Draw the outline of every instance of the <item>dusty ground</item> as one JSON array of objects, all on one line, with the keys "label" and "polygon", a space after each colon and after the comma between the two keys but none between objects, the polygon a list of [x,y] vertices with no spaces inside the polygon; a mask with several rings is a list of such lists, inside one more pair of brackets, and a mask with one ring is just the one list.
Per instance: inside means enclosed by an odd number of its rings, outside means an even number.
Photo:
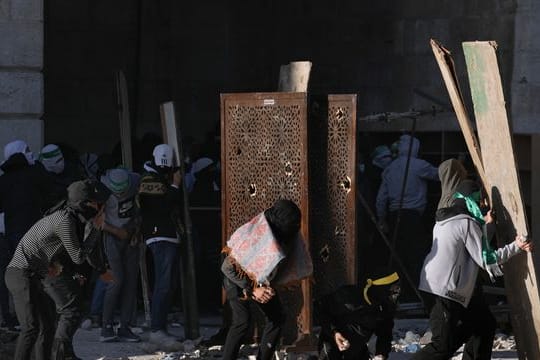
[{"label": "dusty ground", "polygon": [[[204,359],[220,359],[220,353],[218,349],[209,351],[205,348],[195,347],[189,353],[179,352],[167,355],[166,353],[154,352],[147,343],[99,343],[99,329],[84,330],[79,328],[74,339],[76,353],[84,360],[95,360],[99,359],[114,360],[120,359],[149,360],[171,360],[195,358]],[[409,360],[412,354],[403,352],[407,346],[405,332],[410,331],[415,334],[423,334],[427,327],[427,319],[414,319],[412,320],[397,320],[395,328],[395,343],[394,348],[399,352],[392,352],[389,360]],[[202,318],[201,323],[201,334],[204,338],[208,338],[218,330],[221,319],[217,318]],[[510,349],[494,350],[492,359],[505,359],[518,360],[515,350]],[[170,332],[180,337],[183,337],[183,329],[179,327],[171,327]],[[496,346],[511,348],[512,344],[496,340]],[[308,356],[304,355],[295,358],[306,360]],[[452,360],[462,359],[459,353]],[[284,358],[292,359],[292,355]],[[186,345],[192,348],[192,343]],[[196,354],[195,350],[199,350]]]},{"label": "dusty ground", "polygon": [[[216,360],[221,359],[220,347],[207,348],[200,346],[195,342],[189,340],[183,342],[184,351],[178,351],[174,353],[166,353],[144,341],[140,343],[103,343],[99,341],[100,329],[92,328],[88,330],[78,329],[74,339],[74,344],[77,355],[84,360],[152,360],[211,359]],[[411,319],[407,320],[397,320],[394,329],[393,351],[390,355],[390,360],[409,360],[413,354],[406,352],[417,350],[423,344],[429,341],[429,336],[423,336],[426,332],[428,324],[426,319]],[[494,343],[494,350],[492,359],[503,359],[518,360],[515,348],[515,342],[511,336],[509,337],[503,334],[497,334]],[[0,360],[12,360],[17,333],[0,330]],[[207,339],[218,331],[221,321],[221,317],[203,317],[200,321],[200,330],[202,339]],[[308,360],[309,354],[295,354],[280,352],[280,359],[295,360]],[[173,322],[168,330],[179,338],[184,338],[183,329],[180,322]],[[247,356],[254,353],[257,347],[245,347],[242,352]],[[147,339],[149,333],[140,333],[143,340]],[[461,360],[461,354],[458,353],[452,360]],[[369,341],[372,346],[374,341]]]}]

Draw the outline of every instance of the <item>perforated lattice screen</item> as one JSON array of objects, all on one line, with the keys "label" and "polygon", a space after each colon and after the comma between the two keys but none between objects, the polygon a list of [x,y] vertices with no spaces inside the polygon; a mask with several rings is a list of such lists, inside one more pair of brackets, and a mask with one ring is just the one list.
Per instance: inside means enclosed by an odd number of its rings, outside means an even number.
[{"label": "perforated lattice screen", "polygon": [[[302,210],[302,232],[305,239],[309,239],[308,232],[307,124],[307,116],[306,93],[249,93],[247,94],[225,94],[221,95],[222,187],[223,240],[224,242],[237,228],[268,207],[278,198],[288,198],[294,200]],[[282,299],[289,309],[297,309],[298,317],[294,317],[284,333],[286,342],[295,341],[297,329],[303,333],[308,333],[310,328],[310,313],[309,306],[303,306],[302,296],[286,294]],[[302,290],[305,304],[310,304],[309,286],[305,282]],[[299,330],[295,324],[297,318]]]},{"label": "perforated lattice screen", "polygon": [[355,204],[356,184],[355,167],[356,155],[356,95],[331,95],[323,98],[314,97],[310,103],[310,131],[309,135],[310,147],[310,216],[312,220],[310,226],[310,242],[314,268],[314,283],[313,292],[315,297],[321,296],[345,284],[352,284],[356,282],[356,208]]}]

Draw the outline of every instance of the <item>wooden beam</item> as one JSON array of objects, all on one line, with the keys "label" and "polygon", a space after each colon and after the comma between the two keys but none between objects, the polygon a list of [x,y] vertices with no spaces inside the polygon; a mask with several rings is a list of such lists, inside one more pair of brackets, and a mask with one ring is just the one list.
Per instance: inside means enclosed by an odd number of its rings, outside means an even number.
[{"label": "wooden beam", "polygon": [[115,73],[115,80],[117,99],[117,106],[119,119],[120,135],[121,142],[122,162],[125,167],[131,170],[133,169],[132,158],[131,129],[127,84],[124,73],[120,70]]},{"label": "wooden beam", "polygon": [[278,87],[278,92],[307,92],[311,68],[312,68],[312,63],[309,61],[298,61],[292,62],[286,65],[281,65],[280,69]]},{"label": "wooden beam", "polygon": [[461,90],[458,81],[453,60],[450,52],[434,39],[431,39],[430,43],[436,60],[439,66],[442,76],[450,97],[451,102],[453,106],[470,154],[479,176],[483,183],[486,183],[480,148],[478,141],[474,132],[474,128],[465,107]]},{"label": "wooden beam", "polygon": [[[512,131],[505,107],[505,102],[496,54],[496,44],[492,42],[464,42],[463,46],[482,153],[482,161],[485,173],[485,186],[491,199],[492,206],[496,212],[497,237],[500,246],[512,242],[516,235],[529,235],[524,206],[522,198],[513,145]],[[512,310],[511,317],[520,359],[540,359],[540,302],[534,262],[531,254],[520,254],[509,261],[504,267],[507,296]]]},{"label": "wooden beam", "polygon": [[[182,181],[181,190],[183,194],[183,204],[180,204],[183,210],[183,217],[185,228],[185,238],[180,239],[182,258],[180,262],[180,271],[182,291],[182,298],[185,321],[185,334],[188,339],[195,339],[200,336],[199,323],[199,316],[197,298],[196,280],[194,250],[191,219],[189,208],[189,204],[188,193],[186,189],[185,181]],[[176,160],[176,164],[180,169],[182,179],[185,179],[185,169],[181,135],[176,116],[175,108],[173,102],[169,101],[161,104],[160,109],[163,138],[164,142],[170,145],[173,149]]]},{"label": "wooden beam", "polygon": [[[530,179],[531,187],[530,192],[531,196],[530,203],[531,213],[530,224],[532,224],[532,238],[540,238],[540,134],[533,134],[531,137],[531,148],[530,146],[531,160],[530,166],[531,172],[531,181]],[[535,264],[540,263],[540,251],[536,250],[533,254]],[[538,268],[537,270],[537,277],[538,275]]]}]

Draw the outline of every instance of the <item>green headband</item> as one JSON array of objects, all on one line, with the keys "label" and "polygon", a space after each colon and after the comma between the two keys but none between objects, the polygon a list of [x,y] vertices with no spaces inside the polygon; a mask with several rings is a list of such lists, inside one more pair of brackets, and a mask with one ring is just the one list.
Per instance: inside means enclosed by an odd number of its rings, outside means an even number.
[{"label": "green headband", "polygon": [[53,158],[58,156],[62,156],[60,148],[58,148],[49,152],[41,153],[40,155],[40,159],[48,159]]},{"label": "green headband", "polygon": [[130,183],[129,178],[129,176],[125,181],[119,182],[114,182],[109,176],[108,178],[110,185],[110,187],[114,192],[119,193],[123,192],[128,188]]}]

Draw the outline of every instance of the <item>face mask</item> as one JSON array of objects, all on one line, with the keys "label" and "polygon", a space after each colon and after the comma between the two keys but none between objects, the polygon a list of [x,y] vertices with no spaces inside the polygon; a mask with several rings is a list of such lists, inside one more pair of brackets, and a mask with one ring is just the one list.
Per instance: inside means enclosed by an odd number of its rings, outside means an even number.
[{"label": "face mask", "polygon": [[98,213],[98,210],[94,208],[87,205],[82,205],[80,210],[79,213],[86,221],[88,221],[95,217]]},{"label": "face mask", "polygon": [[47,170],[47,171],[52,172],[56,174],[60,174],[64,171],[65,165],[64,158],[59,158],[61,159],[54,159],[53,158],[54,162],[52,161],[42,160],[43,165],[44,165]]},{"label": "face mask", "polygon": [[34,157],[32,152],[28,150],[24,152],[25,157],[29,165],[34,165],[35,163]]}]

